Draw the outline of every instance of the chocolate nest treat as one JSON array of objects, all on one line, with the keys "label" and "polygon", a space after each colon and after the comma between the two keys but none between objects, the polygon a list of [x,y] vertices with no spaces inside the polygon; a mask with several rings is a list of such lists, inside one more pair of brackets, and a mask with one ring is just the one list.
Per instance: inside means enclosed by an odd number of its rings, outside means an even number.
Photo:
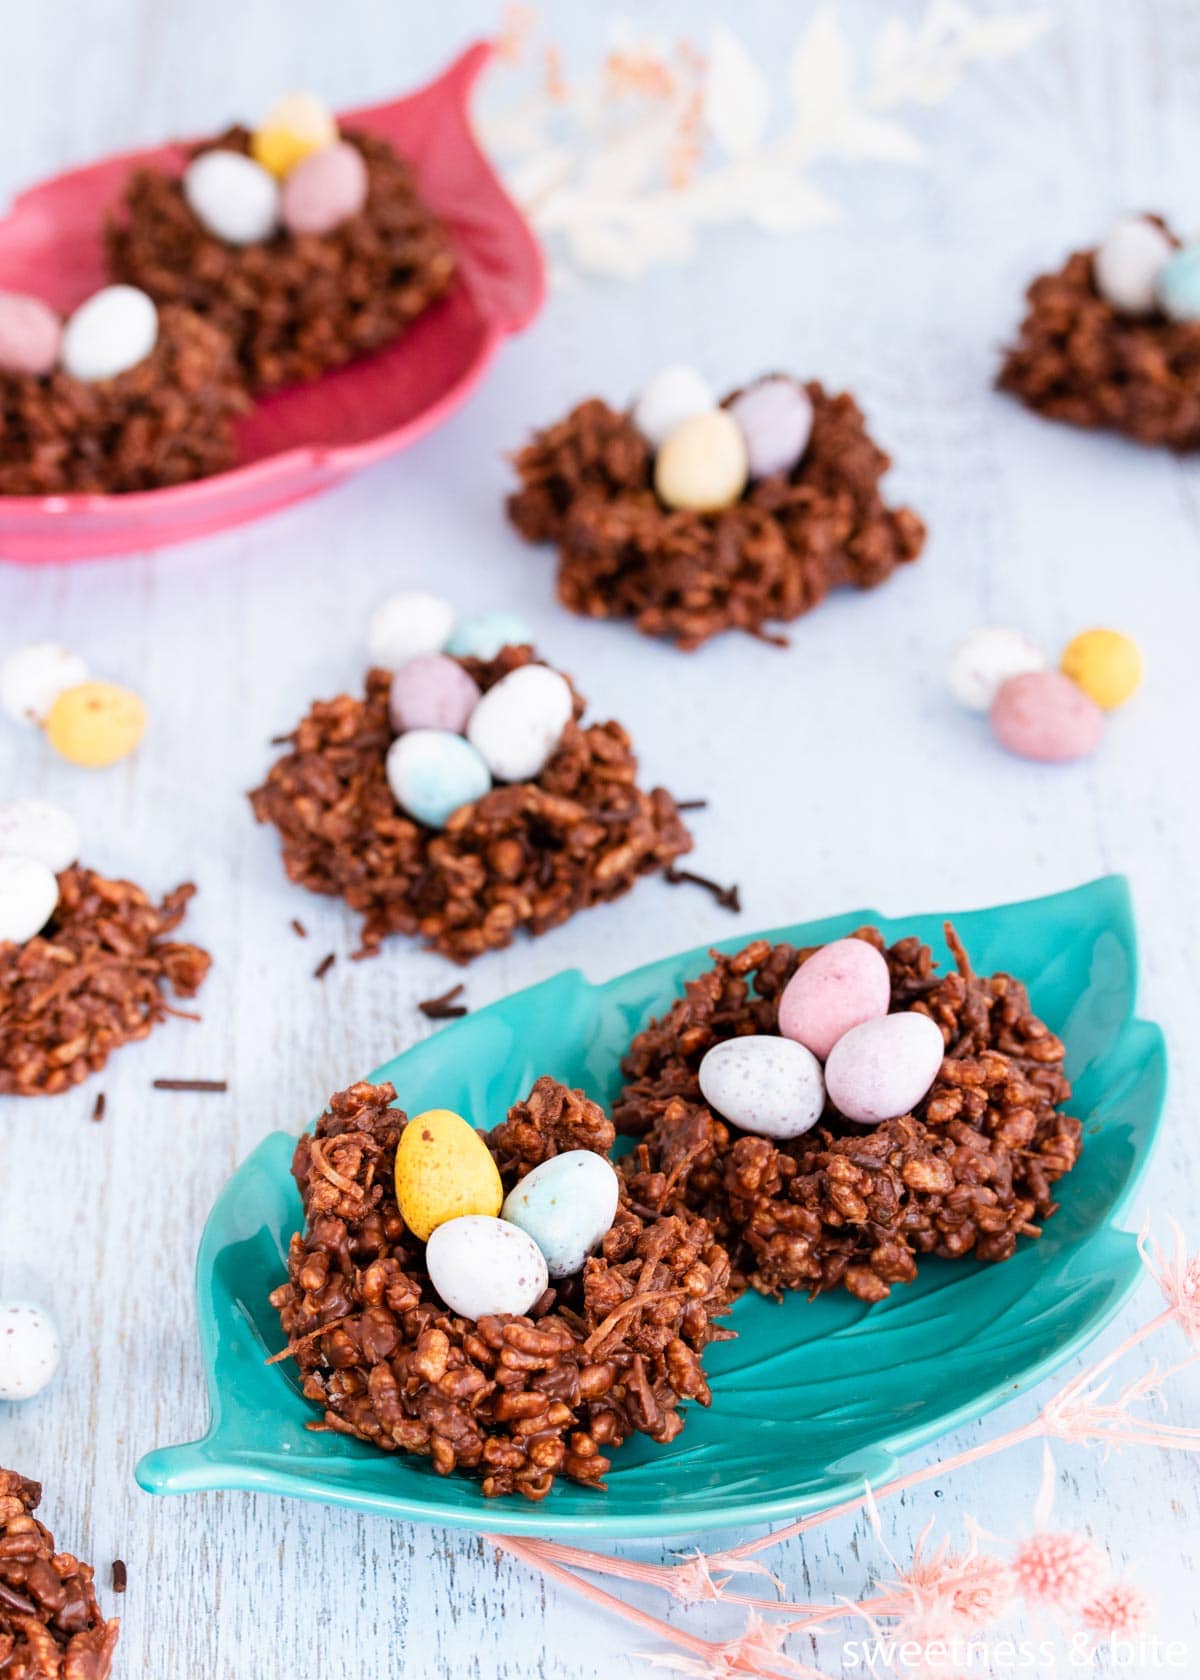
[{"label": "chocolate nest treat", "polygon": [[769,631],[771,622],[790,622],[817,606],[835,586],[874,587],[922,551],[925,527],[912,509],[888,507],[878,486],[891,461],[873,442],[854,398],[776,375],[731,395],[720,405],[663,426],[655,397],[663,381],[683,370],[667,370],[630,412],[619,412],[594,397],[540,433],[514,457],[521,486],[508,500],[509,517],[525,539],[558,545],[558,598],[572,611],[595,618],[632,618],[639,630],[690,650],[730,628],[783,644],[786,639]]},{"label": "chocolate nest treat", "polygon": [[40,375],[0,367],[0,494],[37,496],[50,494],[134,492],[184,483],[229,468],[236,458],[232,420],[249,406],[229,340],[221,330],[186,307],[174,303],[159,311],[157,339],[149,353],[112,377],[78,378],[59,365]]},{"label": "chocolate nest treat", "polygon": [[173,1012],[164,995],[167,986],[182,998],[194,995],[206,976],[211,959],[200,947],[168,938],[181,923],[195,889],[189,883],[176,888],[157,906],[133,883],[110,879],[76,863],[57,875],[57,903],[41,931],[26,939],[0,942],[0,1094],[47,1095],[65,1091],[104,1066],[110,1053],[121,1044],[146,1037],[154,1026]]},{"label": "chocolate nest treat", "polygon": [[[577,1274],[546,1288],[527,1312],[467,1318],[445,1306],[430,1281],[425,1246],[404,1221],[395,1195],[394,1164],[406,1127],[420,1124],[393,1107],[393,1086],[360,1084],[334,1096],[316,1128],[298,1142],[293,1169],[303,1199],[306,1229],[291,1238],[287,1282],[271,1294],[298,1370],[306,1397],[323,1409],[324,1426],[388,1449],[428,1455],[439,1475],[460,1470],[481,1478],[485,1495],[519,1494],[540,1501],[560,1474],[589,1486],[602,1486],[611,1451],[637,1431],[669,1443],[684,1426],[681,1401],[710,1402],[700,1358],[707,1343],[723,1334],[711,1320],[728,1305],[728,1258],[705,1221],[684,1208],[659,1216],[634,1207],[624,1193],[599,1249]],[[616,1134],[601,1108],[545,1076],[485,1139],[505,1191],[566,1152],[609,1153]],[[457,1223],[453,1219],[435,1229],[429,1247]]]},{"label": "chocolate nest treat", "polygon": [[1101,247],[1074,252],[1059,271],[1036,278],[1027,290],[1028,309],[1016,342],[1005,356],[996,384],[1044,417],[1082,427],[1115,430],[1143,443],[1186,452],[1200,447],[1200,286],[1196,285],[1195,249],[1182,248],[1159,218],[1140,217],[1119,222]]},{"label": "chocolate nest treat", "polygon": [[118,1619],[105,1620],[100,1611],[93,1584],[93,1569],[66,1552],[57,1551],[53,1535],[33,1514],[41,1500],[41,1484],[0,1467],[0,1672],[9,1680],[105,1680],[110,1673],[120,1626]]},{"label": "chocolate nest treat", "polygon": [[[715,1046],[738,1038],[743,1046],[784,1045],[803,1058],[803,1045],[779,1038],[781,997],[815,952],[757,940],[735,956],[715,955],[714,967],[687,985],[684,997],[634,1039],[623,1066],[628,1081],[613,1109],[617,1127],[642,1139],[621,1164],[631,1199],[641,1210],[702,1213],[731,1252],[735,1282],[774,1296],[793,1288],[813,1295],[841,1286],[868,1303],[884,1298],[894,1283],[912,1281],[923,1254],[1003,1261],[1056,1210],[1052,1187],[1074,1164],[1081,1150],[1081,1122],[1058,1111],[1070,1094],[1062,1043],[1032,1012],[1025,987],[1009,975],[976,976],[950,927],[946,930],[958,970],[938,976],[929,949],[911,936],[886,949],[878,931],[866,927],[853,936],[886,957],[887,976],[880,1011],[832,1047],[807,1033],[824,1057],[829,1101],[819,1091],[812,1128],[785,1140],[751,1133],[726,1120],[702,1094],[702,1064]],[[842,1046],[869,1032],[894,1031],[897,1016],[922,1014],[941,1031],[920,1099],[874,1124],[852,1124],[834,1106],[833,1091],[850,1088]],[[857,1113],[877,1114],[868,1101]]]},{"label": "chocolate nest treat", "polygon": [[[105,232],[112,274],[144,289],[162,304],[182,302],[221,328],[234,343],[246,381],[256,392],[315,379],[328,370],[387,346],[447,291],[455,271],[455,255],[446,229],[418,195],[411,166],[382,138],[358,132],[345,134],[336,146],[353,151],[365,166],[365,202],[324,231],[290,231],[286,221],[266,220],[258,238],[223,237],[194,210],[182,179],[153,166],[136,170]],[[249,164],[253,137],[245,127],[234,127],[192,153],[193,160],[220,152],[236,153]]]},{"label": "chocolate nest treat", "polygon": [[[490,786],[489,765],[468,740],[443,728],[401,731],[389,720],[389,693],[408,676],[376,668],[368,672],[365,698],[345,696],[315,704],[290,737],[290,746],[250,797],[256,818],[279,829],[287,877],[313,891],[340,896],[363,916],[362,949],[372,952],[388,934],[418,935],[428,946],[461,963],[509,944],[520,929],[541,935],[584,908],[625,894],[640,875],[665,868],[693,844],[669,793],[637,786],[637,765],[627,733],[617,722],[582,724],[584,702],[558,674],[537,662],[532,648],[506,646],[493,658],[429,656],[438,672],[459,679],[501,725],[499,689],[514,700],[513,677],[561,690],[565,721],[546,736],[544,763],[532,772],[506,755],[504,731],[472,719],[463,726],[488,756],[498,785]],[[440,789],[459,788],[438,806],[421,797],[421,748],[449,755],[449,764],[428,767]]]}]

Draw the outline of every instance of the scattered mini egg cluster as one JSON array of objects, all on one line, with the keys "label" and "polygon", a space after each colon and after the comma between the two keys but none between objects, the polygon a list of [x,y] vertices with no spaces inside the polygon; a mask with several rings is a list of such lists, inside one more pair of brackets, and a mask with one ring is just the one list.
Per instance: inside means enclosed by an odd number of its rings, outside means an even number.
[{"label": "scattered mini egg cluster", "polygon": [[147,720],[144,704],[136,694],[114,683],[89,679],[88,668],[81,658],[56,642],[41,642],[19,647],[0,663],[0,706],[14,721],[42,728],[53,750],[70,762],[85,768],[105,768],[131,755],[141,740]]},{"label": "scattered mini egg cluster", "polygon": [[57,876],[78,858],[80,839],[78,827],[70,813],[52,802],[26,798],[0,801],[0,942],[23,943],[40,933],[55,912],[59,895]]},{"label": "scattered mini egg cluster", "polygon": [[153,351],[158,337],[158,311],[151,297],[136,287],[118,283],[101,289],[85,301],[63,322],[53,309],[35,296],[0,291],[0,372],[44,378],[59,368],[73,378],[89,383],[111,379],[140,363]]},{"label": "scattered mini egg cluster", "polygon": [[48,1312],[30,1301],[0,1301],[0,1401],[24,1401],[34,1397],[48,1386],[59,1368],[61,1353],[58,1335],[54,1322]]},{"label": "scattered mini egg cluster", "polygon": [[1118,219],[1094,254],[1093,271],[1097,292],[1114,308],[1129,315],[1149,315],[1159,309],[1172,320],[1181,322],[1200,321],[1200,241],[1178,246],[1155,220],[1142,216],[1129,215]]},{"label": "scattered mini egg cluster", "polygon": [[361,151],[339,136],[335,117],[319,99],[308,93],[292,93],[278,102],[251,138],[249,155],[219,147],[200,153],[188,165],[183,176],[183,192],[189,207],[208,231],[228,244],[241,246],[267,241],[281,229],[290,234],[326,234],[363,209],[368,197],[368,172]]},{"label": "scattered mini egg cluster", "polygon": [[1089,755],[1102,739],[1106,713],[1123,705],[1141,684],[1143,659],[1135,641],[1112,629],[1092,629],[1079,633],[1064,650],[1058,670],[1052,669],[1042,650],[1020,631],[992,626],[970,633],[954,651],[948,669],[948,684],[956,699],[970,710],[987,713],[995,737],[1010,753],[1045,762],[1065,762]]},{"label": "scattered mini egg cluster", "polygon": [[426,1267],[437,1294],[452,1311],[474,1321],[492,1314],[522,1315],[532,1309],[550,1282],[578,1273],[611,1226],[618,1206],[618,1177],[607,1159],[589,1150],[570,1151],[542,1162],[505,1195],[496,1164],[481,1135],[465,1119],[449,1110],[432,1110],[411,1118],[401,1135],[394,1168],[398,1208],[408,1228],[426,1244]]},{"label": "scattered mini egg cluster", "polygon": [[665,368],[651,380],[633,405],[630,417],[655,452],[654,483],[659,498],[671,509],[710,513],[731,505],[741,497],[749,480],[790,472],[802,458],[811,434],[813,411],[807,391],[797,380],[781,375],[764,376],[721,407],[704,377],[693,367],[680,363]]},{"label": "scattered mini egg cluster", "polygon": [[891,991],[887,961],[875,947],[857,938],[844,938],[820,948],[799,967],[779,998],[778,1035],[749,1035],[724,1040],[709,1050],[701,1061],[698,1075],[701,1092],[711,1107],[742,1130],[781,1141],[802,1135],[820,1120],[828,1100],[846,1119],[871,1124],[909,1113],[931,1087],[945,1054],[941,1031],[930,1017],[919,1012],[888,1013]]},{"label": "scattered mini egg cluster", "polygon": [[376,610],[368,630],[368,650],[373,664],[393,672],[389,703],[390,721],[397,734],[387,754],[387,779],[398,805],[414,819],[432,828],[442,828],[455,810],[484,796],[495,782],[523,782],[536,778],[554,751],[573,712],[573,696],[566,678],[542,665],[527,665],[510,672],[484,694],[457,660],[463,657],[491,659],[506,645],[525,645],[533,641],[529,625],[509,612],[489,612],[457,622],[451,604],[424,592],[404,592],[390,597]]}]

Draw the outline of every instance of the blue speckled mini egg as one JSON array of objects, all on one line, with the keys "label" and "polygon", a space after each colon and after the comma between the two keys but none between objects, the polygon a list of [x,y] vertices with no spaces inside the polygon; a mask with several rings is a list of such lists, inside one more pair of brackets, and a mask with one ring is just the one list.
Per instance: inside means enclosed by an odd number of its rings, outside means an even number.
[{"label": "blue speckled mini egg", "polygon": [[532,645],[533,633],[528,623],[516,613],[497,610],[468,617],[456,625],[446,644],[445,652],[458,657],[473,657],[486,660],[494,658],[504,646]]},{"label": "blue speckled mini egg", "polygon": [[1174,321],[1200,321],[1200,243],[1182,247],[1165,265],[1158,276],[1157,288],[1159,300],[1165,313]]},{"label": "blue speckled mini egg", "polygon": [[432,828],[442,828],[454,810],[483,796],[491,787],[491,775],[480,753],[462,737],[442,730],[416,729],[397,737],[388,751],[386,767],[388,782],[396,801],[408,815]]}]

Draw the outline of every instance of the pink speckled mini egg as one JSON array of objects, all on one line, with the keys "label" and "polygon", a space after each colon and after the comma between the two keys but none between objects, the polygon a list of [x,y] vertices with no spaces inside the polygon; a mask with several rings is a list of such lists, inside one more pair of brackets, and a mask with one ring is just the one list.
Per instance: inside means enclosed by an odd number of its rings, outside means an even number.
[{"label": "pink speckled mini egg", "polygon": [[481,696],[480,688],[460,663],[442,654],[433,653],[415,656],[400,667],[393,676],[389,701],[390,722],[397,732],[419,729],[432,729],[461,734]]},{"label": "pink speckled mini egg", "polygon": [[296,166],[284,181],[281,196],[281,219],[288,233],[325,235],[349,217],[359,214],[366,203],[368,192],[368,174],[362,154],[350,142],[338,141],[311,154]]},{"label": "pink speckled mini egg", "polygon": [[823,1061],[840,1038],[852,1027],[887,1013],[890,1000],[890,976],[886,960],[874,946],[859,938],[845,938],[829,943],[811,955],[792,976],[780,998],[778,1021],[780,1034],[805,1046]]},{"label": "pink speckled mini egg", "polygon": [[945,1052],[941,1031],[929,1016],[915,1011],[905,1011],[870,1020],[848,1030],[831,1050],[824,1070],[829,1099],[840,1113],[853,1121],[875,1123],[907,1114],[925,1096],[937,1075]]},{"label": "pink speckled mini egg", "polygon": [[20,293],[0,292],[0,371],[37,377],[48,375],[58,363],[62,339],[62,327],[58,315],[38,298]]},{"label": "pink speckled mini egg", "polygon": [[995,737],[1007,750],[1022,757],[1045,762],[1063,762],[1085,757],[1097,747],[1104,733],[1105,713],[1074,682],[1057,670],[1043,670],[1013,676],[1001,685],[988,714]]}]

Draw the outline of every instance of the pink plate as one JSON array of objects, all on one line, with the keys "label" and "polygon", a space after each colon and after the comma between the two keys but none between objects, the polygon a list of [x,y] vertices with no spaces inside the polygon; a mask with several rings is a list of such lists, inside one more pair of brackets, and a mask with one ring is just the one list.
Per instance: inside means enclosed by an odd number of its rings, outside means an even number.
[{"label": "pink plate", "polygon": [[[370,130],[391,141],[414,165],[423,197],[451,229],[459,261],[459,277],[451,291],[389,349],[264,400],[238,425],[239,466],[187,485],[120,495],[0,497],[0,559],[29,563],[57,562],[154,549],[248,522],[334,485],[354,471],[410,444],[454,412],[482,377],[504,337],[523,329],[535,316],[545,295],[542,259],[535,237],[505,193],[472,134],[467,113],[468,94],[492,52],[487,42],[469,48],[438,80],[401,100],[341,114],[340,123]],[[184,143],[123,155],[59,177],[21,196],[0,226],[0,288],[35,293],[65,313],[105,281],[100,231],[104,214],[117,201],[129,172],[145,162],[182,168]]]}]

